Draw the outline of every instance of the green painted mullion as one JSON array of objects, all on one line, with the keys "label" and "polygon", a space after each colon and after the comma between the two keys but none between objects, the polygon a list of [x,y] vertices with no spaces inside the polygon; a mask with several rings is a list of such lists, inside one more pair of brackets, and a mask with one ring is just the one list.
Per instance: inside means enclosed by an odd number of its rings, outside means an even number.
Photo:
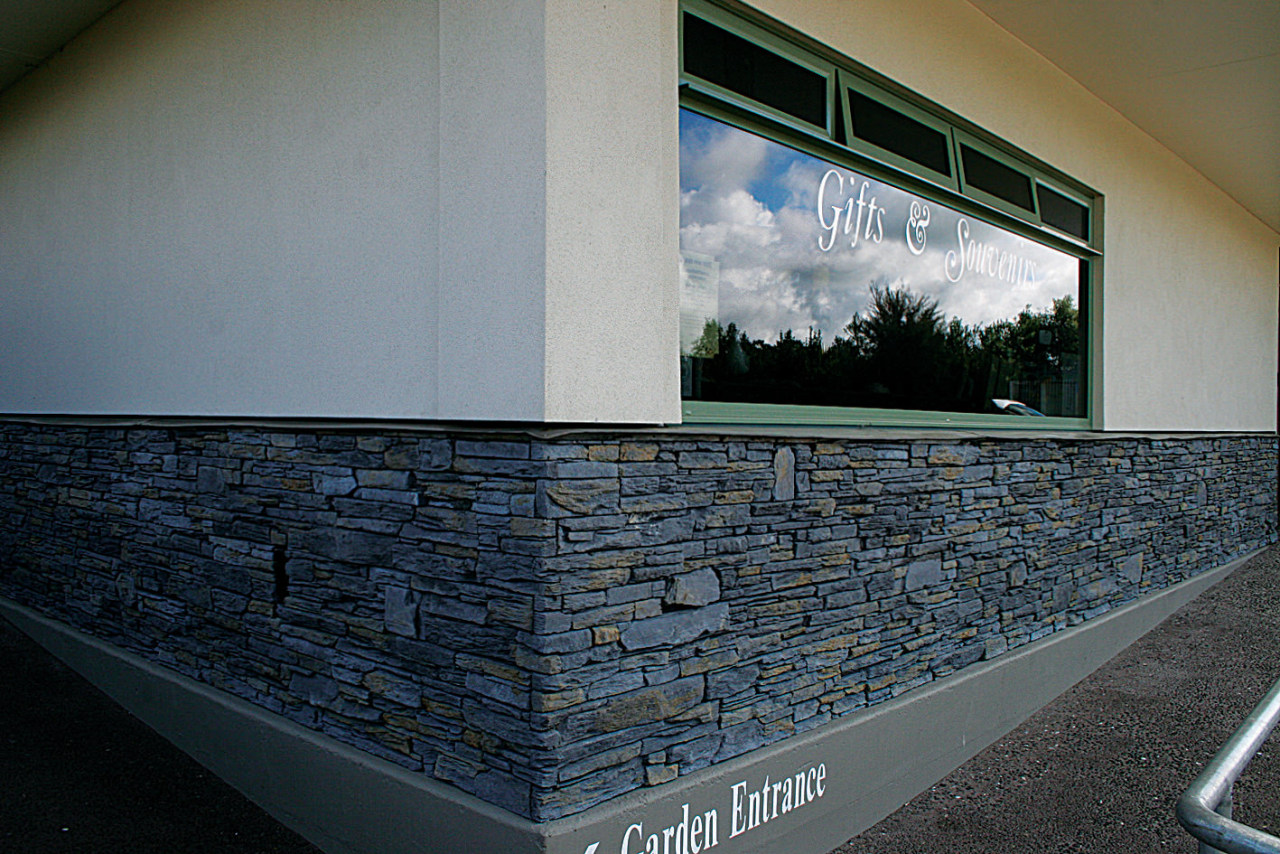
[{"label": "green painted mullion", "polygon": [[826,82],[826,124],[823,128],[686,72],[684,60],[684,16],[680,16],[680,38],[679,55],[681,83],[721,99],[739,104],[781,123],[809,134],[819,134],[829,139],[835,138],[834,103],[836,80],[836,67],[770,32],[743,21],[715,5],[701,0],[684,0],[680,11],[689,13],[780,56],[825,78]]},{"label": "green painted mullion", "polygon": [[1032,430],[1086,430],[1091,428],[1090,418],[1040,417],[914,410],[862,409],[804,405],[790,405],[686,400],[682,402],[683,423],[715,424],[827,425],[832,426],[966,428]]},{"label": "green painted mullion", "polygon": [[[846,145],[856,151],[862,151],[874,159],[886,162],[895,167],[914,174],[932,183],[941,185],[955,192],[959,191],[959,173],[951,126],[943,120],[904,101],[844,69],[837,69],[837,82],[842,106]],[[849,96],[851,90],[866,96],[942,134],[947,139],[950,175],[945,175],[855,136],[853,128],[852,109]]]},{"label": "green painted mullion", "polygon": [[1078,257],[1094,257],[1097,251],[1060,232],[1032,224],[1027,220],[973,198],[961,195],[939,184],[853,149],[810,135],[788,134],[767,116],[736,104],[723,102],[700,91],[682,87],[680,101],[682,107],[742,129],[896,187],[1047,246]]},{"label": "green painted mullion", "polygon": [[[971,135],[955,128],[953,134],[955,149],[954,153],[959,172],[962,193],[1043,228],[1038,212],[1038,201],[1035,191],[1036,176],[1034,171],[1026,165]],[[968,184],[965,175],[965,166],[961,146],[965,146],[992,159],[1025,177],[1028,182],[1033,210],[1028,210],[999,197]]]}]

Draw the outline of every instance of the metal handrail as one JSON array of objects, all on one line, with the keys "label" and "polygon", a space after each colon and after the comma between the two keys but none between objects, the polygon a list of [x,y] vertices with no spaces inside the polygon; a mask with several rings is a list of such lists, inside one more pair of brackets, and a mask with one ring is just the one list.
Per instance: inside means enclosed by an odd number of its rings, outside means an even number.
[{"label": "metal handrail", "polygon": [[1177,801],[1176,814],[1179,823],[1200,842],[1199,853],[1224,852],[1231,854],[1280,854],[1280,838],[1232,820],[1232,789],[1245,767],[1261,747],[1280,720],[1280,680],[1276,681],[1268,692],[1227,740],[1196,779]]}]

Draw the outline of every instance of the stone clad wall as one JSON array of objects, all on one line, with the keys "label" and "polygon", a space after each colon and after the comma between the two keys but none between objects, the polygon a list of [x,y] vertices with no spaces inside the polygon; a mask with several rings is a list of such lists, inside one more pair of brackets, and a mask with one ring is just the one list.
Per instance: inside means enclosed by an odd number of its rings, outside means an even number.
[{"label": "stone clad wall", "polygon": [[127,429],[9,424],[0,433],[0,593],[284,716],[536,820],[567,816],[628,790],[658,784],[836,719],[1269,544],[1276,536],[1276,440],[1273,436],[794,440],[650,433],[541,436],[316,430]]},{"label": "stone clad wall", "polygon": [[1276,438],[1248,436],[1157,440],[1122,438],[802,442],[646,437],[590,447],[560,445],[559,454],[583,457],[582,479],[547,482],[545,515],[558,521],[558,545],[544,590],[546,672],[535,675],[534,727],[560,736],[558,785],[547,801],[553,816],[644,784],[654,784],[807,730],[1083,620],[1270,543],[1276,536]]},{"label": "stone clad wall", "polygon": [[221,430],[127,430],[9,425],[0,452],[0,592],[136,653],[407,768],[425,772],[527,816],[536,759],[546,750],[547,736],[530,729],[529,676],[518,639],[533,629],[539,557],[547,525],[535,518],[535,487],[546,466],[528,460],[529,444],[483,444],[440,436]]}]

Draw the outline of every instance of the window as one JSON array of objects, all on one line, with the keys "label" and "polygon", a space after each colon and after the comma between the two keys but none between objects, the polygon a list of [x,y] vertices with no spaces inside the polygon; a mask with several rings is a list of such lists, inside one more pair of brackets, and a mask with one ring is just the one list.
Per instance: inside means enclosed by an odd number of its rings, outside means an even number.
[{"label": "window", "polygon": [[[740,21],[719,5],[693,0],[684,5],[680,146],[681,366],[686,418],[693,420],[927,424],[964,423],[1033,426],[1088,426],[1090,306],[1099,252],[1092,241],[1095,194],[1030,158],[1024,159],[924,102],[888,92],[883,81],[868,79],[851,59],[822,74],[828,53],[807,55],[805,43],[759,21]],[[773,90],[759,78],[790,74],[802,85]]]},{"label": "window", "polygon": [[1040,214],[1044,224],[1051,226],[1084,241],[1089,240],[1089,223],[1091,218],[1089,206],[1086,202],[1075,201],[1064,194],[1040,183],[1037,188]]},{"label": "window", "polygon": [[950,177],[949,145],[945,135],[865,95],[850,90],[851,135],[946,176]]},{"label": "window", "polygon": [[962,142],[960,148],[966,186],[980,191],[1015,206],[1025,212],[1035,213],[1035,206],[1032,190],[1032,180],[1030,176]]},{"label": "window", "polygon": [[943,122],[876,88],[866,82],[845,76],[843,112],[847,118],[846,137],[851,148],[879,160],[914,172],[954,190],[958,185],[952,161],[951,129]]},{"label": "window", "polygon": [[833,65],[773,37],[769,31],[731,17],[714,6],[694,1],[681,13],[681,81],[725,102],[740,104],[803,131],[829,135],[833,130],[830,106],[834,89],[835,69]]},{"label": "window", "polygon": [[822,75],[687,12],[684,16],[683,40],[690,47],[685,54],[685,72],[759,102],[815,126],[826,127],[827,81]]}]

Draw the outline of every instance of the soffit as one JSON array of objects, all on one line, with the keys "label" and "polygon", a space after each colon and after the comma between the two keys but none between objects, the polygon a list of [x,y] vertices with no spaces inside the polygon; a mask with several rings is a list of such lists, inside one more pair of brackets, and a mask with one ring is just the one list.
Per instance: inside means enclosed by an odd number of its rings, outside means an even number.
[{"label": "soffit", "polygon": [[976,7],[1177,154],[1276,231],[1280,231],[1280,0],[970,0]]},{"label": "soffit", "polygon": [[6,88],[55,52],[117,4],[121,0],[0,0],[0,90]]}]

